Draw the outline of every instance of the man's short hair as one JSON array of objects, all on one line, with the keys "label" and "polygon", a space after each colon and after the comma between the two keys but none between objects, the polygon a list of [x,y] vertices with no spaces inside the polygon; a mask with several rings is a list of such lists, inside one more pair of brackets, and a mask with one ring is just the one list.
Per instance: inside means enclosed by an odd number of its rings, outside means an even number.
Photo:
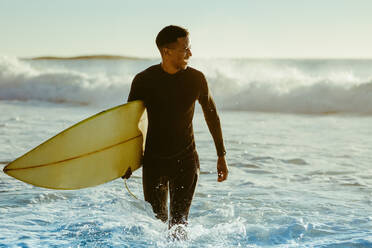
[{"label": "man's short hair", "polygon": [[181,37],[187,37],[189,33],[186,29],[178,26],[172,25],[171,25],[163,28],[158,34],[156,38],[156,43],[159,50],[164,47],[165,47],[169,44],[176,42],[177,42],[177,39]]}]

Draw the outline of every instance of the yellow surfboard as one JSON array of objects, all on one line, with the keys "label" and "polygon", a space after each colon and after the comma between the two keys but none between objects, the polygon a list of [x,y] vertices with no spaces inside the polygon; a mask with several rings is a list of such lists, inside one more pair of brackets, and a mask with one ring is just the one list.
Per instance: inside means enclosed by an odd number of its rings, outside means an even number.
[{"label": "yellow surfboard", "polygon": [[5,173],[17,179],[36,186],[54,189],[77,189],[94,186],[108,182],[124,175],[129,168],[133,171],[139,168],[144,146],[147,128],[147,116],[143,101],[134,101],[104,111],[84,120],[61,132],[7,165],[4,169]]}]

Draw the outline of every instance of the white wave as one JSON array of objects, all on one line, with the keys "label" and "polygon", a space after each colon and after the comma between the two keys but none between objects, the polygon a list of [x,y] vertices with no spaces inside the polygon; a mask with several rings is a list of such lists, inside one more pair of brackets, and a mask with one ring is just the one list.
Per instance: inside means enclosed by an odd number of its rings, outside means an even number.
[{"label": "white wave", "polygon": [[[372,72],[367,69],[372,67],[372,61],[331,61],[267,60],[224,60],[194,60],[192,65],[205,73],[218,106],[222,109],[235,110],[302,113],[353,113],[372,114]],[[85,61],[73,62],[69,61],[59,62],[54,61],[41,62],[27,61],[6,57],[0,57],[0,100],[15,100],[24,101],[33,100],[63,103],[113,105],[125,102],[129,92],[130,84],[134,75],[154,62],[146,60],[140,61],[98,61],[93,62]]]},{"label": "white wave", "polygon": [[358,71],[358,66],[354,71],[339,65],[328,65],[321,66],[321,70],[318,68],[304,68],[306,61],[301,65],[295,64],[284,61],[258,61],[236,61],[233,63],[226,61],[220,64],[212,63],[203,63],[199,64],[207,74],[210,84],[211,89],[219,106],[225,109],[234,110],[303,113],[310,114],[333,113],[353,113],[372,114],[372,72],[367,73]]},{"label": "white wave", "polygon": [[63,68],[45,69],[37,69],[32,67],[30,63],[13,58],[3,58],[0,58],[0,100],[36,100],[63,103],[94,104],[100,104],[110,102],[117,104],[125,101],[131,80],[130,75],[121,77],[115,75],[111,76],[104,73],[89,74],[82,71]]}]

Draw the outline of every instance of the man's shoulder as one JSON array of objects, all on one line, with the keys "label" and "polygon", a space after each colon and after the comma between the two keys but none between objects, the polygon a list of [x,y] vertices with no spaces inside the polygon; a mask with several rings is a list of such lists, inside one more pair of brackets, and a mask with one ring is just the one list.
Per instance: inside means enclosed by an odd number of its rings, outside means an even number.
[{"label": "man's shoulder", "polygon": [[154,74],[159,73],[159,71],[160,65],[158,64],[154,64],[156,65],[153,65],[140,72],[136,75],[137,78],[141,78],[141,79],[145,78],[149,76],[153,76]]},{"label": "man's shoulder", "polygon": [[188,65],[187,70],[188,74],[191,80],[199,84],[205,84],[207,81],[205,77],[204,73],[199,70],[189,66]]},{"label": "man's shoulder", "polygon": [[193,75],[199,77],[204,77],[203,71],[202,73],[200,70],[199,70],[195,68],[188,66],[187,69],[188,72]]}]

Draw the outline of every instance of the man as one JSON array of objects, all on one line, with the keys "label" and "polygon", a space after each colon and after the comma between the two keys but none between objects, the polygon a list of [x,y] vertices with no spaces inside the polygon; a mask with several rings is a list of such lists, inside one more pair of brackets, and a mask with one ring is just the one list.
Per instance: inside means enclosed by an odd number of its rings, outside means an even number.
[{"label": "man", "polygon": [[[199,173],[199,161],[195,146],[192,122],[196,99],[201,104],[209,129],[213,137],[218,154],[217,169],[219,182],[226,180],[228,175],[228,169],[225,159],[225,151],[220,123],[215,104],[209,92],[205,76],[199,71],[187,66],[188,60],[192,55],[189,44],[188,31],[178,26],[167,26],[160,31],[156,38],[156,43],[162,58],[161,64],[154,65],[136,75],[132,83],[128,101],[140,100],[144,101],[148,116],[148,127],[143,164],[143,187],[145,200],[151,204],[156,217],[165,222],[168,220],[168,209],[167,204],[168,188],[170,192],[170,215],[169,228],[176,224],[187,224],[189,210],[194,193]],[[124,175],[127,179],[130,175]]]}]

